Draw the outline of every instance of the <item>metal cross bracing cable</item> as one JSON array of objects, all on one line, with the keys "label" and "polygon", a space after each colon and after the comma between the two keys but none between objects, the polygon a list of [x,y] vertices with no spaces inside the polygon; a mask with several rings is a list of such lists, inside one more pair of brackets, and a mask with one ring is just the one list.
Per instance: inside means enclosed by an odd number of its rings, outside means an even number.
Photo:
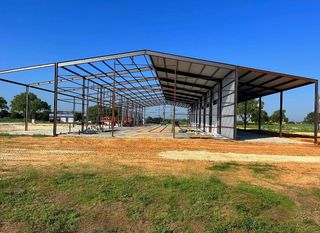
[{"label": "metal cross bracing cable", "polygon": [[[103,72],[105,71],[102,71],[102,70],[91,63],[87,63],[90,65],[94,68],[100,72],[104,73]],[[101,61],[102,63],[108,67],[108,68],[113,70],[113,68],[103,61]],[[127,87],[125,86],[119,82],[120,81],[115,80],[116,83],[125,88]],[[131,96],[129,97],[133,98],[130,94],[126,93],[124,94]],[[128,81],[129,80],[124,79],[126,82],[130,84]],[[107,75],[105,76],[109,77],[111,79],[113,78]],[[130,93],[131,93],[136,96],[131,90]],[[119,74],[119,72],[115,71],[115,73]],[[131,86],[135,87],[132,85],[131,85]]]},{"label": "metal cross bracing cable", "polygon": [[[127,81],[128,84],[134,88],[133,84],[128,81],[127,79],[123,78],[121,74],[119,74],[119,72],[115,70],[108,64],[104,61],[101,62],[106,65],[109,69],[114,70],[115,73],[124,80]],[[158,102],[155,102],[153,99],[149,101],[155,103],[155,105],[158,105]],[[146,96],[142,94],[143,98],[144,97]],[[118,59],[117,61],[119,62]]]},{"label": "metal cross bracing cable", "polygon": [[[150,86],[152,90],[152,86],[151,85],[147,79],[146,81],[146,78],[143,73],[139,68],[134,61],[134,58],[132,57],[130,57],[131,61],[139,71],[144,79],[144,81],[148,83],[148,86]],[[126,67],[124,67],[122,63],[116,59],[123,68],[127,71]],[[131,72],[129,72],[130,76],[136,80],[137,80],[136,77],[133,76]],[[140,85],[142,88],[141,82],[138,82]],[[161,101],[164,101],[159,98],[159,97],[157,98]]]},{"label": "metal cross bracing cable", "polygon": [[[150,64],[147,58],[146,59],[146,55],[143,55],[144,58],[148,66],[152,67],[152,68],[151,73],[156,77],[158,77],[156,70],[155,70],[153,62],[151,58],[150,59],[152,63],[152,66]],[[166,102],[166,98],[165,98],[163,89],[158,78],[157,79],[157,80],[159,84],[162,91],[162,96],[164,97],[162,97],[164,100],[164,105]]]},{"label": "metal cross bracing cable", "polygon": [[[89,65],[97,70],[102,73],[105,73],[107,78],[108,76],[111,80],[112,78],[108,75],[106,74],[108,73],[106,73],[91,63],[88,63]],[[121,92],[128,95],[133,99],[137,99],[135,98],[131,95],[127,93],[123,92]],[[107,82],[104,80],[105,83],[111,86],[112,84]],[[116,83],[120,83],[116,80],[115,81]],[[117,93],[118,95],[122,96],[121,94]],[[124,87],[123,84],[122,86]],[[132,93],[134,94],[133,91]]]},{"label": "metal cross bracing cable", "polygon": [[[29,86],[38,86],[45,85],[54,84],[54,80],[50,80],[48,81],[38,82],[29,84]],[[77,75],[72,75],[73,77],[71,78],[66,78],[62,80],[58,80],[58,83],[63,82],[74,81],[78,80],[82,80],[82,77],[80,77]],[[144,71],[150,71],[151,69],[150,67],[146,66],[146,67],[139,68]],[[97,77],[101,78],[105,77],[105,74],[100,73],[102,74],[97,74],[94,76],[99,76]],[[89,75],[84,77],[87,79],[93,79],[96,77]],[[131,72],[138,72],[138,70],[134,69],[130,69]],[[128,73],[125,71],[119,71],[119,73],[124,74]],[[65,74],[61,76],[71,76],[71,75]],[[109,75],[112,75],[113,71],[112,73],[107,74]]]},{"label": "metal cross bracing cable", "polygon": [[[80,77],[82,77],[84,80],[85,78],[86,77],[68,68],[64,67],[59,67],[61,68]],[[96,82],[97,81],[91,80],[90,80],[91,82],[96,84],[100,86],[102,86],[101,84]],[[110,88],[103,86],[105,88],[110,91],[112,91],[111,88]],[[110,85],[109,83],[104,80],[103,81],[103,82],[109,85]],[[144,101],[143,104],[145,105]],[[121,95],[120,93],[119,95]]]}]

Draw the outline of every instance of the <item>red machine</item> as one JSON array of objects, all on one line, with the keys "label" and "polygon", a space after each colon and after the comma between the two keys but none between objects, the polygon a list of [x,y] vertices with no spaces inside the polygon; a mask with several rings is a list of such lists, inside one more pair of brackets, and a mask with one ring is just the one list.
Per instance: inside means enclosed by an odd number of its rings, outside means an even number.
[{"label": "red machine", "polygon": [[107,126],[112,126],[112,123],[114,127],[116,123],[115,119],[112,120],[112,117],[104,117],[101,119],[101,123],[102,123]]},{"label": "red machine", "polygon": [[122,122],[122,126],[127,127],[132,127],[133,125],[133,118],[132,118],[128,116],[129,117],[125,117]]}]

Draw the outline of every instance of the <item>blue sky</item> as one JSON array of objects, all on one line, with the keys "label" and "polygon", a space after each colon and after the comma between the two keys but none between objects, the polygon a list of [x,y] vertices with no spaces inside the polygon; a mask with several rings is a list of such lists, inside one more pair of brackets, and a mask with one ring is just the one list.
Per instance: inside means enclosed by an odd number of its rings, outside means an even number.
[{"label": "blue sky", "polygon": [[[43,0],[33,1],[3,0],[1,4],[0,25],[1,34],[0,39],[0,70],[21,66],[43,63],[142,49],[149,49],[252,67],[316,78],[320,76],[320,2],[315,0],[303,1],[288,0],[284,1],[235,1],[104,1],[100,0],[82,1],[47,1]],[[291,120],[302,120],[307,113],[313,110],[313,101],[314,89],[310,86],[284,93],[284,106]],[[279,95],[264,97],[266,104],[265,109],[270,113],[279,108]],[[22,89],[9,89],[0,82],[0,96],[4,95],[9,99]]]}]

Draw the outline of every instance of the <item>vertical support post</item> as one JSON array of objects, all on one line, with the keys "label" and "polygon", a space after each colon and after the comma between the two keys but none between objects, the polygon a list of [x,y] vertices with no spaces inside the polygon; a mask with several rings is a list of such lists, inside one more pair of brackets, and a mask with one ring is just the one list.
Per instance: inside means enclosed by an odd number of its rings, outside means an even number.
[{"label": "vertical support post", "polygon": [[314,115],[314,143],[317,144],[318,142],[318,135],[319,119],[319,102],[318,85],[318,81],[316,81],[315,84],[315,98]]},{"label": "vertical support post", "polygon": [[100,96],[99,92],[100,88],[101,87],[97,86],[97,94],[96,99],[97,97],[96,102],[96,117],[95,121],[96,119],[96,123],[99,127],[99,123],[100,109]]},{"label": "vertical support post", "polygon": [[135,107],[135,118],[136,118],[135,122],[137,126],[139,123],[138,115],[138,111],[136,110],[138,110],[138,106],[136,104]]},{"label": "vertical support post", "polygon": [[84,114],[85,116],[85,90],[86,92],[85,87],[85,78],[83,78],[82,83],[82,96],[81,111],[82,116],[81,119],[82,117],[81,122],[81,129],[82,133],[84,130],[85,118]]},{"label": "vertical support post", "polygon": [[175,138],[175,132],[176,116],[176,89],[177,73],[177,69],[178,61],[176,62],[175,71],[174,87],[174,98],[173,113],[173,123],[172,128],[173,138]]},{"label": "vertical support post", "polygon": [[112,118],[111,122],[112,130],[112,137],[114,137],[114,129],[115,113],[115,85],[116,73],[115,75],[116,68],[116,64],[114,59],[113,61],[113,82],[112,99]]},{"label": "vertical support post", "polygon": [[262,107],[261,103],[262,103],[261,97],[259,97],[259,105],[258,120],[258,129],[259,135],[261,132],[261,111]]},{"label": "vertical support post", "polygon": [[283,93],[281,90],[280,95],[280,110],[279,125],[279,136],[282,137],[282,131],[283,115]]},{"label": "vertical support post", "polygon": [[104,87],[100,86],[100,103],[99,110],[100,108],[99,117],[99,127],[102,132],[103,130],[102,123],[103,109],[104,111],[103,106],[103,88]]},{"label": "vertical support post", "polygon": [[121,95],[120,100],[120,109],[119,107],[120,111],[118,112],[119,118],[120,119],[119,126],[123,127],[122,126],[123,118],[123,98]]},{"label": "vertical support post", "polygon": [[88,128],[88,124],[89,112],[89,104],[90,106],[89,97],[90,93],[89,84],[90,86],[89,82],[90,82],[88,79],[87,84],[87,97],[86,116],[85,121],[86,125],[86,129]]},{"label": "vertical support post", "polygon": [[176,66],[174,70],[174,85],[173,102],[173,115],[172,132],[172,137],[175,138],[176,136],[176,100],[177,84],[177,72],[178,60],[176,63]]},{"label": "vertical support post", "polygon": [[[106,96],[106,92],[105,88],[103,88],[103,92],[102,107],[102,117],[103,119],[106,115],[106,102],[105,104]],[[102,128],[102,133],[104,130],[104,122],[101,122]]]},{"label": "vertical support post", "polygon": [[198,127],[200,130],[201,126],[201,115],[202,117],[201,112],[202,106],[202,102],[200,99],[199,104],[199,120],[198,124],[199,123]]},{"label": "vertical support post", "polygon": [[134,103],[135,102],[131,101],[131,107],[130,116],[132,120],[132,124],[134,125],[135,121],[134,114],[134,110],[133,112],[134,108]]},{"label": "vertical support post", "polygon": [[76,108],[75,110],[76,106],[76,99],[77,98],[73,97],[73,127],[75,127],[75,117],[76,113],[75,115]]},{"label": "vertical support post", "polygon": [[199,127],[198,126],[198,103],[196,103],[194,104],[195,108],[194,110],[195,112],[195,128]]},{"label": "vertical support post", "polygon": [[57,136],[57,116],[58,100],[58,63],[55,63],[54,78],[54,105],[53,128],[53,136]]},{"label": "vertical support post", "polygon": [[214,93],[212,89],[210,92],[209,110],[209,132],[212,133],[212,126],[213,110],[213,95]]},{"label": "vertical support post", "polygon": [[222,130],[222,81],[219,82],[218,91],[218,109],[217,107],[218,114],[217,112],[218,118],[218,133],[221,134]]},{"label": "vertical support post", "polygon": [[143,124],[145,124],[145,107],[143,107]]},{"label": "vertical support post", "polygon": [[247,99],[244,103],[244,130],[248,129],[247,128]]},{"label": "vertical support post", "polygon": [[126,99],[126,119],[124,120],[128,121],[129,113],[129,101],[130,100]]},{"label": "vertical support post", "polygon": [[25,131],[28,131],[28,127],[29,111],[29,86],[26,86],[25,102]]},{"label": "vertical support post", "polygon": [[207,94],[204,94],[203,99],[203,129],[204,133],[206,129],[206,114],[207,100]]},{"label": "vertical support post", "polygon": [[234,73],[234,83],[235,81],[234,90],[234,135],[233,139],[236,140],[237,136],[237,112],[238,96],[238,70],[239,69],[235,68]]}]

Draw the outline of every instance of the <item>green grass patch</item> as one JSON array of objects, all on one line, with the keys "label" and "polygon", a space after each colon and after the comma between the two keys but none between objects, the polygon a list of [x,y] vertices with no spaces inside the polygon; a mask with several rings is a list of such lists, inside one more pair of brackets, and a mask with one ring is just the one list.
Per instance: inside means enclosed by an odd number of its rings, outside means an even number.
[{"label": "green grass patch", "polygon": [[234,188],[238,194],[239,194],[235,200],[237,200],[233,204],[239,214],[253,216],[261,214],[265,210],[270,209],[274,207],[281,206],[288,210],[293,210],[295,204],[287,197],[272,190],[257,186],[246,183],[242,183]]},{"label": "green grass patch", "polygon": [[230,170],[232,168],[239,166],[239,164],[234,162],[224,162],[226,163],[215,164],[207,169],[212,170],[223,171]]},{"label": "green grass patch", "polygon": [[32,170],[17,178],[13,178],[5,180],[0,180],[0,225],[4,222],[18,222],[23,223],[26,227],[25,232],[74,232],[76,228],[76,223],[78,220],[79,216],[74,210],[67,210],[58,206],[38,191],[37,186],[39,178],[39,174],[35,171]]},{"label": "green grass patch", "polygon": [[[20,118],[11,119],[13,118],[0,118],[0,122],[3,123],[24,123],[24,119],[22,118],[18,119]],[[31,120],[28,121],[31,122]]]},{"label": "green grass patch", "polygon": [[278,169],[275,165],[269,164],[264,164],[254,163],[256,164],[251,164],[246,167],[251,170],[256,174],[265,174],[269,172],[272,172],[278,170]]},{"label": "green grass patch", "polygon": [[[289,198],[281,194],[266,188],[245,183],[234,186],[224,184],[216,175],[208,178],[180,178],[172,176],[163,176],[159,177],[143,175],[132,172],[128,173],[116,171],[111,171],[103,176],[98,173],[84,169],[80,172],[61,172],[49,177],[45,177],[33,170],[23,174],[21,176],[0,181],[0,224],[6,222],[16,223],[20,222],[26,225],[28,232],[73,232],[81,228],[82,221],[78,219],[85,219],[92,213],[80,210],[102,206],[102,214],[114,205],[119,206],[132,225],[137,225],[145,224],[152,232],[195,232],[200,231],[209,232],[303,232],[312,229],[320,229],[313,221],[303,221],[299,218],[290,218],[288,213],[294,213],[295,217],[299,214],[297,208]],[[68,197],[62,207],[52,199],[55,192]],[[111,232],[124,231],[120,223],[119,226],[109,229],[105,226],[101,227],[102,232]],[[280,221],[272,216],[289,216]],[[50,189],[50,196],[46,191]]]},{"label": "green grass patch", "polygon": [[[283,125],[282,131],[285,132],[289,133],[302,132],[310,133],[313,132],[313,124],[303,123],[291,124],[293,123],[287,123]],[[277,124],[266,124],[262,125],[262,127],[263,130],[275,132],[279,132],[279,125]],[[254,124],[248,124],[247,127],[247,129],[258,129],[258,125]]]},{"label": "green grass patch", "polygon": [[320,188],[315,188],[313,191],[313,193],[316,198],[316,199],[320,201]]},{"label": "green grass patch", "polygon": [[49,135],[39,134],[33,134],[32,137],[41,138],[45,137],[49,137]]},{"label": "green grass patch", "polygon": [[30,136],[38,138],[49,137],[49,135],[39,134],[28,135],[22,134],[14,134],[4,133],[0,133],[0,137],[7,138],[23,137],[29,137],[27,136],[31,137]]},{"label": "green grass patch", "polygon": [[16,136],[8,133],[0,133],[0,137],[5,138],[12,138]]}]

